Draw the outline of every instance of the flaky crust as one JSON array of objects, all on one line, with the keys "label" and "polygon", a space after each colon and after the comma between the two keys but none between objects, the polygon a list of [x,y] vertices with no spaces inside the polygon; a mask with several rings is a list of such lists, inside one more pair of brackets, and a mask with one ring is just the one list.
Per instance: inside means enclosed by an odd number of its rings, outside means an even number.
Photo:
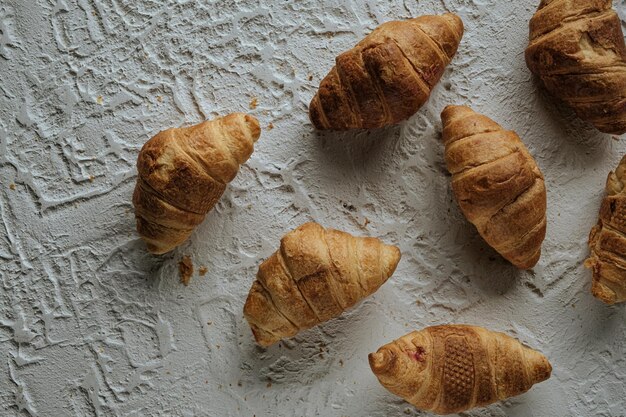
[{"label": "flaky crust", "polygon": [[626,155],[621,161],[617,169],[609,174],[606,186],[607,195],[604,199],[601,206],[598,224],[592,229],[589,239],[591,254],[590,258],[586,260],[585,265],[592,269],[593,275],[592,292],[594,296],[608,304],[612,304],[626,301],[626,162]]},{"label": "flaky crust", "polygon": [[483,406],[526,392],[536,383],[542,382],[550,377],[552,368],[545,356],[502,333],[493,332],[480,327],[461,325],[444,325],[413,332],[381,348],[375,353],[369,355],[370,367],[384,387],[420,409],[431,411],[440,415],[456,413]]},{"label": "flaky crust", "polygon": [[543,176],[536,163],[516,133],[504,129],[494,121],[464,106],[447,106],[442,115],[446,164],[452,176],[452,188],[462,212],[477,229],[485,241],[509,261],[520,269],[532,268],[539,260],[546,231],[546,190]]},{"label": "flaky crust", "polygon": [[341,130],[367,128],[377,128],[398,123],[408,118],[419,110],[428,99],[431,91],[440,79],[446,67],[454,56],[463,35],[463,23],[458,16],[449,13],[441,16],[424,16],[405,21],[393,21],[382,24],[353,48],[337,57],[336,65],[320,84],[319,90],[310,104],[310,119],[317,129]]},{"label": "flaky crust", "polygon": [[393,274],[401,256],[398,247],[386,245],[374,238],[358,238],[341,231],[326,229],[315,223],[306,223],[284,236],[279,250],[261,264],[245,304],[244,313],[258,344],[268,346],[284,338],[292,337],[302,330],[307,329],[339,315],[362,299],[372,294]]},{"label": "flaky crust", "polygon": [[185,241],[191,234],[194,228],[204,220],[205,216],[219,200],[229,182],[233,180],[237,173],[240,165],[249,158],[261,132],[258,121],[251,116],[239,113],[235,113],[227,116],[186,128],[170,129],[159,133],[144,145],[138,157],[137,166],[139,174],[133,197],[138,232],[147,245],[149,251],[156,254],[162,254],[170,251]]},{"label": "flaky crust", "polygon": [[538,10],[530,22],[530,43],[526,51],[526,59],[529,69],[541,78],[548,91],[565,102],[574,109],[580,118],[591,123],[600,131],[619,135],[626,132],[626,48],[619,17],[612,8],[612,0],[542,0]]}]

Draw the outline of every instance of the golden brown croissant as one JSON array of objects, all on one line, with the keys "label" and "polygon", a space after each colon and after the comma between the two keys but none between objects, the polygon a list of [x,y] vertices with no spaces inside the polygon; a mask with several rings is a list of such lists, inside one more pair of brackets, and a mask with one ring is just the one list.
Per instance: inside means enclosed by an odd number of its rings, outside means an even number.
[{"label": "golden brown croissant", "polygon": [[315,223],[306,223],[284,236],[281,241],[280,249],[260,266],[244,307],[244,315],[249,323],[257,342],[263,346],[268,346],[282,339],[294,336],[301,330],[307,329],[338,316],[345,310],[376,291],[393,274],[402,254],[396,246],[389,246],[374,238],[358,238],[344,232],[325,228]]},{"label": "golden brown croissant", "polygon": [[516,133],[504,129],[494,121],[464,106],[447,106],[442,114],[445,157],[448,169],[452,176],[452,187],[462,212],[471,223],[475,225],[487,243],[518,268],[525,269],[533,267],[540,258],[542,245],[546,231],[546,191],[543,176],[534,160]]},{"label": "golden brown croissant", "polygon": [[427,328],[418,332],[413,332],[381,348],[377,352],[369,355],[371,369],[385,388],[420,409],[443,415],[462,412],[475,407],[481,407],[528,391],[533,385],[550,378],[552,366],[541,353],[524,346],[516,340],[502,333],[493,332],[480,327],[461,325],[445,325]]},{"label": "golden brown croissant", "polygon": [[249,115],[237,113],[186,128],[170,129],[159,133],[144,145],[139,155],[137,165],[139,174],[133,197],[138,231],[152,253],[161,254],[168,252],[185,241],[191,234],[194,228],[203,221],[206,215],[217,202],[225,190],[227,184],[235,178],[240,165],[252,155],[254,143],[258,140],[261,131],[257,120]]},{"label": "golden brown croissant", "polygon": [[367,128],[377,128],[398,123],[415,114],[427,101],[431,91],[440,79],[446,67],[454,56],[463,35],[463,23],[457,15],[449,13],[441,16],[424,16],[405,21],[393,21],[382,24],[353,48],[336,58],[336,65],[320,84],[319,90],[310,105],[310,119],[317,129],[341,130]]},{"label": "golden brown croissant", "polygon": [[626,301],[626,192],[625,188],[626,182],[626,155],[621,161],[616,171],[609,174],[606,187],[607,195],[601,206],[598,224],[592,229],[589,239],[589,243],[591,250],[591,256],[584,264],[593,270],[593,278],[592,291],[593,295],[608,304],[612,304]]},{"label": "golden brown croissant", "polygon": [[606,133],[619,134],[626,133],[626,48],[621,27],[620,19],[612,7],[612,0],[542,0],[538,10],[530,22],[530,44],[526,51],[526,59],[529,69],[541,78],[548,91],[572,107],[580,118],[591,123],[599,130]]}]

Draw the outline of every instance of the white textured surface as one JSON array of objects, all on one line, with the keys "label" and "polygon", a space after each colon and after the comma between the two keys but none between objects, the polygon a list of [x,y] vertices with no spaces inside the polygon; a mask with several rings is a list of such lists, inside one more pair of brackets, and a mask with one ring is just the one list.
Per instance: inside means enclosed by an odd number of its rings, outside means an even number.
[{"label": "white textured surface", "polygon": [[[547,354],[554,365],[553,378],[517,398],[468,416],[616,416],[626,414],[626,312],[623,306],[608,308],[589,295],[590,273],[583,269],[588,231],[596,221],[606,176],[626,150],[624,143],[593,131],[539,91],[523,61],[528,22],[539,1],[461,0],[302,0],[294,1],[262,0],[1,0],[0,5],[0,215],[0,414],[46,416],[379,416],[423,415],[385,391],[371,374],[365,355],[410,330],[441,323],[465,322],[507,332]],[[336,56],[383,21],[446,11],[458,12],[468,29],[458,54],[426,107],[403,126],[370,133],[316,135],[308,122],[306,105]],[[267,350],[256,348],[241,309],[258,264],[274,251],[282,234],[310,219],[360,235],[378,236],[401,247],[404,256],[395,275],[379,292],[342,317]],[[549,194],[549,228],[542,259],[533,272],[518,272],[487,247],[460,213],[452,197],[439,137],[441,108],[450,103],[469,104],[520,134],[545,173]],[[167,257],[147,256],[135,234],[131,202],[136,154],[143,142],[160,130],[235,111],[246,111],[253,96],[260,105],[250,112],[275,128],[264,132],[253,156],[191,241]],[[185,288],[178,283],[177,263],[184,254],[192,255],[196,269],[205,264],[210,271]],[[626,1],[615,2],[621,15],[626,17]]]}]

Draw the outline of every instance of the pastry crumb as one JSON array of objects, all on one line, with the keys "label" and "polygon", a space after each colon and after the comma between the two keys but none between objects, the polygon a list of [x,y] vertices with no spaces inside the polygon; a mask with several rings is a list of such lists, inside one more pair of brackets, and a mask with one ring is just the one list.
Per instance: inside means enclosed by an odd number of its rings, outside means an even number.
[{"label": "pastry crumb", "polygon": [[192,261],[190,256],[185,255],[179,263],[180,282],[186,286],[188,286],[191,280],[192,275],[194,270]]},{"label": "pastry crumb", "polygon": [[89,176],[89,181],[93,183],[95,179],[96,178],[92,175]]},{"label": "pastry crumb", "polygon": [[272,383],[273,382],[269,381],[268,382],[266,385],[267,389],[268,388],[272,387]]},{"label": "pastry crumb", "polygon": [[9,187],[11,190],[15,190],[16,189],[16,185],[13,183],[12,182],[9,186]]},{"label": "pastry crumb", "polygon": [[273,123],[269,123],[267,127],[267,130],[272,130],[274,127]]},{"label": "pastry crumb", "polygon": [[201,266],[198,272],[199,276],[205,276],[207,274],[208,270],[209,269],[205,266]]},{"label": "pastry crumb", "polygon": [[98,96],[96,100],[97,102],[97,104],[102,105],[103,103],[103,98],[102,96]]},{"label": "pastry crumb", "polygon": [[257,108],[258,104],[258,99],[257,97],[253,97],[250,102],[249,106],[251,110],[253,110]]},{"label": "pastry crumb", "polygon": [[308,75],[308,80],[311,81],[313,80],[313,75],[311,74]]},{"label": "pastry crumb", "polygon": [[370,224],[370,220],[366,217],[365,218],[364,227],[366,227]]},{"label": "pastry crumb", "polygon": [[163,97],[159,95],[160,96],[156,96],[158,97],[156,98],[159,103],[162,103],[163,101]]}]

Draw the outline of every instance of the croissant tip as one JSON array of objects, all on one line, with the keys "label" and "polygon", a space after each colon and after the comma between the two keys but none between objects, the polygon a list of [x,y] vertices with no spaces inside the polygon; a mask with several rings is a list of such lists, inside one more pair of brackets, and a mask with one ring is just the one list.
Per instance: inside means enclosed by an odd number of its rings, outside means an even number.
[{"label": "croissant tip", "polygon": [[443,18],[447,20],[455,30],[458,33],[462,34],[464,31],[464,24],[461,18],[457,14],[453,13],[444,13]]},{"label": "croissant tip", "polygon": [[370,367],[374,373],[374,374],[379,375],[386,373],[391,367],[393,360],[393,353],[386,349],[382,349],[374,353],[370,353],[368,356]]}]

